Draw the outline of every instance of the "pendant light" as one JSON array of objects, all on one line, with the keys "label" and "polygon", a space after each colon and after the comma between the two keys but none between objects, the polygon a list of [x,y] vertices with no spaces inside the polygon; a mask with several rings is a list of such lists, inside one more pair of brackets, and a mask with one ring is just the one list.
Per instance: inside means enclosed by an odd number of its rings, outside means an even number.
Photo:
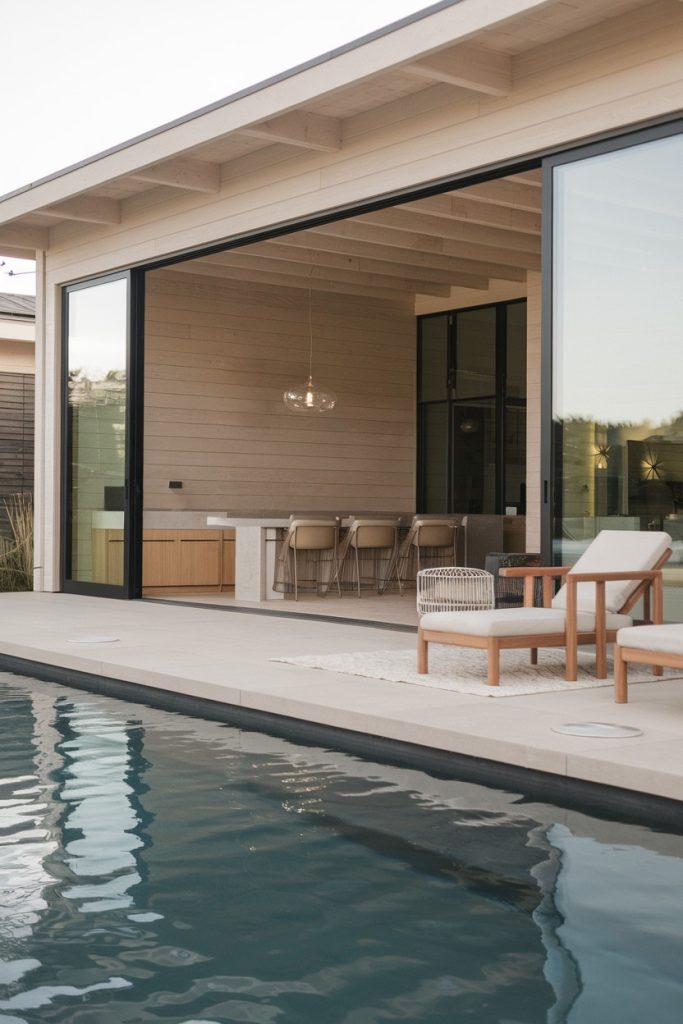
[{"label": "pendant light", "polygon": [[307,381],[303,384],[289,388],[283,393],[283,401],[288,408],[298,412],[324,412],[332,410],[336,406],[337,398],[335,392],[318,386],[314,383],[312,371],[313,365],[312,299],[311,287],[309,285],[308,294],[309,355],[309,372]]}]

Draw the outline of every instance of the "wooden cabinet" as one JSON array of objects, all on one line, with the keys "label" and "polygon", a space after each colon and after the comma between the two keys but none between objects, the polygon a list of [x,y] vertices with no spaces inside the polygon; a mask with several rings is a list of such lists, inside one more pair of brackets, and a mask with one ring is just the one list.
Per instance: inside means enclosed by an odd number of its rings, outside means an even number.
[{"label": "wooden cabinet", "polygon": [[147,594],[161,594],[173,592],[215,592],[234,587],[234,530],[201,530],[145,530],[143,534],[143,592]]},{"label": "wooden cabinet", "polygon": [[[235,587],[235,541],[234,530],[199,529],[195,530],[145,529],[143,533],[143,594],[155,594],[217,592]],[[117,529],[94,529],[93,534],[93,578],[100,582],[121,583],[123,530]]]}]

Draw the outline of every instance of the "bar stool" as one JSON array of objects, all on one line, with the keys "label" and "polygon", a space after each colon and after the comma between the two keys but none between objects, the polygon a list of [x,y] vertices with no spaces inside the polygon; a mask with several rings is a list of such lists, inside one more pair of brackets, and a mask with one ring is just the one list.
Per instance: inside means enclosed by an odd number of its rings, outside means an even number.
[{"label": "bar stool", "polygon": [[[324,595],[329,588],[332,576],[336,582],[339,596],[342,597],[339,576],[338,548],[339,538],[339,520],[335,518],[292,518],[284,542],[293,562],[294,598],[298,601],[299,577],[299,553],[306,552],[307,560],[316,565],[315,583],[317,588],[321,587]],[[328,579],[319,581],[320,569],[323,564],[330,566]],[[325,564],[321,556],[327,551],[331,555]],[[318,558],[312,557],[317,553]]]},{"label": "bar stool", "polygon": [[[374,556],[365,555],[365,562],[372,558],[374,572],[371,577],[364,577],[375,582],[378,594],[383,592],[386,586],[389,570],[396,560],[398,544],[399,519],[367,519],[355,518],[351,524],[344,545],[344,562],[352,550],[358,599],[361,597],[361,566],[359,552],[368,553],[374,551]],[[377,564],[382,560],[386,563],[381,571]],[[389,553],[382,559],[380,555],[382,551]],[[402,583],[399,578],[399,589]]]},{"label": "bar stool", "polygon": [[432,554],[427,556],[446,566],[457,564],[457,549],[459,532],[462,528],[459,520],[445,517],[441,519],[415,516],[408,533],[401,546],[397,561],[397,573],[399,580],[406,579],[408,562],[412,554],[417,560],[417,572],[421,571],[424,554],[428,549]]}]

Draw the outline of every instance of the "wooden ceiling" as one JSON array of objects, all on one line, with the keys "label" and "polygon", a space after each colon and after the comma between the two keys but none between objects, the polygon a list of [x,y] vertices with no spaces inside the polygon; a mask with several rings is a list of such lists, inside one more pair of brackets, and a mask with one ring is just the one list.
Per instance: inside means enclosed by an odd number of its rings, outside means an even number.
[{"label": "wooden ceiling", "polygon": [[[307,153],[340,153],[360,138],[407,116],[418,117],[431,110],[506,97],[531,75],[597,46],[608,47],[616,32],[637,38],[645,22],[654,19],[662,25],[681,21],[683,4],[666,0],[539,0],[521,14],[505,14],[456,44],[445,39],[440,50],[428,34],[410,57],[390,56],[393,36],[402,37],[400,28],[375,42],[361,43],[344,55],[319,62],[331,83],[333,64],[354,69],[340,73],[340,84],[304,93],[299,106],[278,107],[296,83],[297,72],[279,84],[265,84],[252,93],[273,112],[254,121],[255,102],[239,95],[150,134],[150,139],[135,140],[0,200],[0,253],[31,256],[33,250],[73,243],[79,230],[88,239],[95,230],[112,234],[136,221],[144,207],[175,209],[192,196],[213,198],[236,181]],[[296,277],[297,260],[283,256],[282,247],[302,248],[304,241],[326,258],[318,268],[334,270],[340,287],[344,273],[369,275],[383,288],[395,277],[384,266],[396,262],[382,249],[413,250],[404,275],[411,290],[425,278],[417,270],[432,269],[429,286],[447,287],[440,275],[460,271],[473,277],[491,275],[487,264],[497,263],[520,271],[538,264],[538,210],[532,181],[509,180],[480,186],[450,197],[444,196],[363,217],[275,243],[281,249],[259,250],[253,247],[232,258],[232,269],[247,273],[259,261],[271,260],[289,267],[289,277]],[[426,258],[432,256],[483,264],[474,271]],[[436,15],[428,13],[411,28],[408,36],[418,38]],[[340,246],[364,242],[379,247],[370,258],[357,249]],[[360,272],[352,261],[362,258],[377,264]],[[153,149],[176,154],[150,163]],[[376,66],[356,63],[377,52]],[[240,103],[252,104],[240,123]],[[343,262],[333,267],[335,255]]]},{"label": "wooden ceiling", "polygon": [[384,297],[409,294],[448,297],[452,287],[486,290],[491,279],[523,283],[528,270],[540,270],[541,170],[535,170],[342,220],[178,264],[175,271],[229,279]]}]

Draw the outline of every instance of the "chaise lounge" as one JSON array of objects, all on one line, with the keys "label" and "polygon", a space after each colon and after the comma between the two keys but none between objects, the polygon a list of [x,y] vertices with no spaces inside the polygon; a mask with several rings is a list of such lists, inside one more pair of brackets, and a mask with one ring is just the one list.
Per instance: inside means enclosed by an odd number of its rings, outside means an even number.
[{"label": "chaise lounge", "polygon": [[[573,682],[577,679],[578,646],[592,644],[596,649],[596,677],[602,679],[607,677],[607,644],[615,641],[618,629],[634,625],[629,613],[642,598],[644,620],[661,624],[663,616],[662,567],[671,555],[671,538],[665,532],[601,531],[573,567],[544,567],[532,566],[502,569],[504,575],[524,579],[524,607],[477,611],[434,612],[423,616],[418,629],[418,673],[428,674],[428,648],[430,643],[476,648],[488,653],[488,685],[500,685],[500,650],[530,648],[532,664],[536,664],[538,647],[566,647],[566,679]],[[542,580],[543,608],[533,607],[536,579]],[[553,598],[556,579],[563,579],[563,585]]]},{"label": "chaise lounge", "polygon": [[628,663],[650,664],[655,675],[661,675],[664,667],[683,669],[683,624],[675,624],[640,626],[622,629],[617,633],[614,664],[615,674],[615,703],[622,704],[628,702]]}]

